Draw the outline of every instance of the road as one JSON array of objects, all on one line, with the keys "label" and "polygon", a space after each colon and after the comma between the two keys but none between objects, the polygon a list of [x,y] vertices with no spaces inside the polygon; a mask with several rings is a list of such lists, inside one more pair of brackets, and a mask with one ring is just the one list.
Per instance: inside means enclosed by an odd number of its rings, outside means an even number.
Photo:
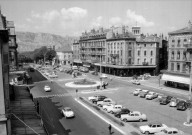
[{"label": "road", "polygon": [[[52,134],[65,135],[63,134],[69,135],[67,134],[74,135],[108,135],[109,133],[108,128],[108,124],[80,105],[74,99],[74,98],[73,94],[69,93],[68,92],[66,87],[61,86],[54,82],[52,83],[43,79],[43,81],[41,82],[37,82],[33,88],[32,87],[31,93],[33,93],[33,97],[38,100],[40,104],[40,108],[43,108],[40,114],[43,114],[43,117],[47,119],[43,123],[47,125],[47,130]],[[64,119],[60,112],[61,108],[66,107],[64,106],[69,106],[74,110],[76,117],[73,119]],[[29,72],[30,76],[35,80],[41,81],[38,77],[39,77],[39,73],[37,71],[33,72]],[[51,86],[52,90],[51,92],[46,92],[42,89],[46,83],[47,86],[47,84]],[[120,135],[120,134],[117,130],[113,129],[114,135]]]}]

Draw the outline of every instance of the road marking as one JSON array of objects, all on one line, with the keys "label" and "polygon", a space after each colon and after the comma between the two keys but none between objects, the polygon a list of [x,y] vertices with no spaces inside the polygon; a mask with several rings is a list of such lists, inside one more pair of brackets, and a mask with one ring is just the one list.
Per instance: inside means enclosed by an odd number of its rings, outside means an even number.
[{"label": "road marking", "polygon": [[94,114],[108,124],[110,124],[117,130],[124,135],[126,135],[126,133],[119,128],[108,120],[104,118],[100,115],[91,109],[83,103],[79,101],[79,100],[75,98],[76,101],[84,107]]},{"label": "road marking", "polygon": [[114,91],[119,89],[117,88],[110,88],[112,89],[100,90],[85,90],[80,92],[86,94],[87,93],[91,93],[104,92],[109,92]]}]

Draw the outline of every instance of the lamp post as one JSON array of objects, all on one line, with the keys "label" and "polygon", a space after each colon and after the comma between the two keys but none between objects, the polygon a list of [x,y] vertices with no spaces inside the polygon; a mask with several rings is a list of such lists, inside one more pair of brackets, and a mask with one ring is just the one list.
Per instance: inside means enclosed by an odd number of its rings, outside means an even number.
[{"label": "lamp post", "polygon": [[101,52],[100,55],[100,91],[102,88],[102,78],[101,65],[101,60],[102,62],[101,56]]}]

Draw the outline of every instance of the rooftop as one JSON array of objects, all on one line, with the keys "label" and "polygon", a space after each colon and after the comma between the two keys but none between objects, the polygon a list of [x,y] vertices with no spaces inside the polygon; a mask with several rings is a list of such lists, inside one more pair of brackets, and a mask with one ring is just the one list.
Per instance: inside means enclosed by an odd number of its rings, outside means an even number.
[{"label": "rooftop", "polygon": [[184,28],[171,32],[167,33],[170,35],[183,34],[192,34],[192,24],[190,20],[188,23],[188,26]]}]

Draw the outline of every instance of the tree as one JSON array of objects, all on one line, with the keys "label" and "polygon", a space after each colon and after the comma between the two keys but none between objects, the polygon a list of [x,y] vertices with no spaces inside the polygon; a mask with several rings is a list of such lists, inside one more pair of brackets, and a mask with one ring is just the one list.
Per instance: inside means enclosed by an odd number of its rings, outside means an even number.
[{"label": "tree", "polygon": [[47,60],[52,61],[55,56],[56,58],[56,54],[55,50],[50,50],[46,53],[45,57]]}]

